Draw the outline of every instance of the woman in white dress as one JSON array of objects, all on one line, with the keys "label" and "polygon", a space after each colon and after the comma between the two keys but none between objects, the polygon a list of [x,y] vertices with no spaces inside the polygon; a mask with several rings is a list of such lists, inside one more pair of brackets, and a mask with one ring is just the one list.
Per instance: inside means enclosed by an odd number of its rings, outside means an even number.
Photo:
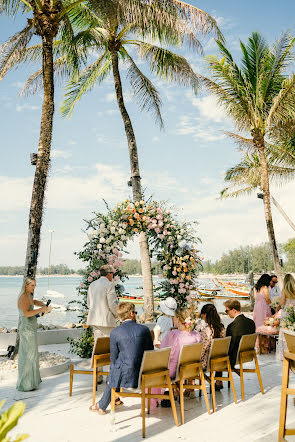
[{"label": "woman in white dress", "polygon": [[[295,281],[294,277],[290,274],[286,274],[284,278],[284,282],[283,286],[281,302],[280,303],[282,308],[281,323],[283,319],[287,314],[285,309],[290,306],[295,306]],[[284,351],[287,347],[286,346],[283,329],[280,329],[276,353],[276,359],[282,361],[284,356]]]}]

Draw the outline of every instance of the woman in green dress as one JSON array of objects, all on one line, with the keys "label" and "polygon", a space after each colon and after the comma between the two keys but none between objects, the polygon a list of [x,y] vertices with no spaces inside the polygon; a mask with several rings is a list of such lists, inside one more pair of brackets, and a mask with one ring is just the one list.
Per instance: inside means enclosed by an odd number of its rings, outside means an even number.
[{"label": "woman in green dress", "polygon": [[[18,377],[16,389],[20,391],[29,391],[37,389],[41,381],[39,366],[39,362],[37,338],[37,321],[36,314],[49,313],[53,307],[49,306],[46,306],[42,301],[34,300],[33,297],[34,290],[36,286],[36,280],[28,277],[24,279],[23,285],[18,300],[18,307],[20,314],[19,337],[20,335],[18,358]],[[34,310],[34,306],[40,307]]]}]

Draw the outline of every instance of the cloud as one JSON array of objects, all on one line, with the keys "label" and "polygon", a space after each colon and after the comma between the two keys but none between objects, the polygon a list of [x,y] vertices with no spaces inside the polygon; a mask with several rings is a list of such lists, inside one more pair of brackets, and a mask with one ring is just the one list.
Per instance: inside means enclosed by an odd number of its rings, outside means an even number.
[{"label": "cloud", "polygon": [[39,110],[41,106],[31,105],[27,103],[26,103],[22,105],[16,105],[16,110],[17,112],[21,112],[25,110],[33,111],[35,110]]},{"label": "cloud", "polygon": [[51,157],[52,159],[61,158],[66,159],[71,157],[72,156],[71,152],[63,150],[53,149],[52,149],[51,153]]},{"label": "cloud", "polygon": [[109,115],[113,115],[119,112],[118,111],[117,109],[110,109],[106,111],[106,114]]},{"label": "cloud", "polygon": [[104,101],[109,102],[115,101],[116,99],[116,94],[114,93],[110,93],[106,94]]},{"label": "cloud", "polygon": [[217,102],[216,98],[212,95],[208,95],[201,98],[196,97],[188,93],[186,94],[191,100],[193,106],[199,110],[200,116],[208,120],[220,123],[221,122],[228,121],[228,117],[226,115],[224,108]]},{"label": "cloud", "polygon": [[184,115],[179,118],[179,122],[177,123],[176,132],[177,135],[191,135],[195,141],[209,142],[214,142],[219,141],[225,138],[225,135],[221,131],[221,129],[219,129],[198,117],[193,117],[188,115]]}]

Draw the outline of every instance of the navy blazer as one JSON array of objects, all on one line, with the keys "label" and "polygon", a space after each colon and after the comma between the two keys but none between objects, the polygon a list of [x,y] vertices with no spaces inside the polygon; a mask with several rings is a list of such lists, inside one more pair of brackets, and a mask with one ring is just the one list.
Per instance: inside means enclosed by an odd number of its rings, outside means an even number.
[{"label": "navy blazer", "polygon": [[245,315],[241,314],[234,319],[234,321],[229,324],[226,330],[226,336],[231,336],[231,341],[229,349],[229,353],[231,366],[233,368],[235,364],[239,345],[241,338],[244,335],[251,334],[255,333],[255,324],[253,320],[244,316]]},{"label": "navy blazer", "polygon": [[152,337],[149,329],[145,326],[137,323],[131,320],[127,320],[113,330],[110,335],[110,344],[111,362],[109,378],[109,384],[111,388],[114,387],[136,388],[138,385],[138,378],[144,351],[154,349]]}]

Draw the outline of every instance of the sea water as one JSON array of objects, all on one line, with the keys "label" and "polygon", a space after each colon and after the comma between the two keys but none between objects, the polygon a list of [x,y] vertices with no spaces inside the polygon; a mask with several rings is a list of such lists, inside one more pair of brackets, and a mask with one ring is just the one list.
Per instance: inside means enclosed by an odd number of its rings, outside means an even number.
[{"label": "sea water", "polygon": [[[79,304],[74,303],[70,303],[70,301],[76,301],[80,298],[77,289],[83,278],[79,276],[50,276],[48,288],[48,277],[37,277],[37,283],[34,295],[36,299],[51,299],[51,305],[53,305],[53,309],[51,313],[38,319],[39,323],[46,325],[52,324],[57,325],[64,325],[69,322],[74,323],[78,323],[81,312]],[[18,320],[17,299],[21,288],[23,277],[6,277],[0,277],[0,327],[12,328],[17,326]],[[125,292],[134,295],[143,295],[142,284],[142,277],[131,277],[124,282]],[[218,311],[223,313],[225,308],[223,304],[224,300],[220,299],[215,299],[214,303]],[[157,286],[162,279],[158,277],[153,277],[153,283]],[[136,310],[140,316],[143,310],[142,305],[136,305]],[[197,283],[206,285],[211,282],[208,280],[203,280],[199,279]],[[241,304],[249,303],[249,301],[241,301]],[[49,288],[51,295],[46,295]],[[207,302],[201,302],[200,307],[205,303]],[[67,310],[68,308],[77,310]]]}]

